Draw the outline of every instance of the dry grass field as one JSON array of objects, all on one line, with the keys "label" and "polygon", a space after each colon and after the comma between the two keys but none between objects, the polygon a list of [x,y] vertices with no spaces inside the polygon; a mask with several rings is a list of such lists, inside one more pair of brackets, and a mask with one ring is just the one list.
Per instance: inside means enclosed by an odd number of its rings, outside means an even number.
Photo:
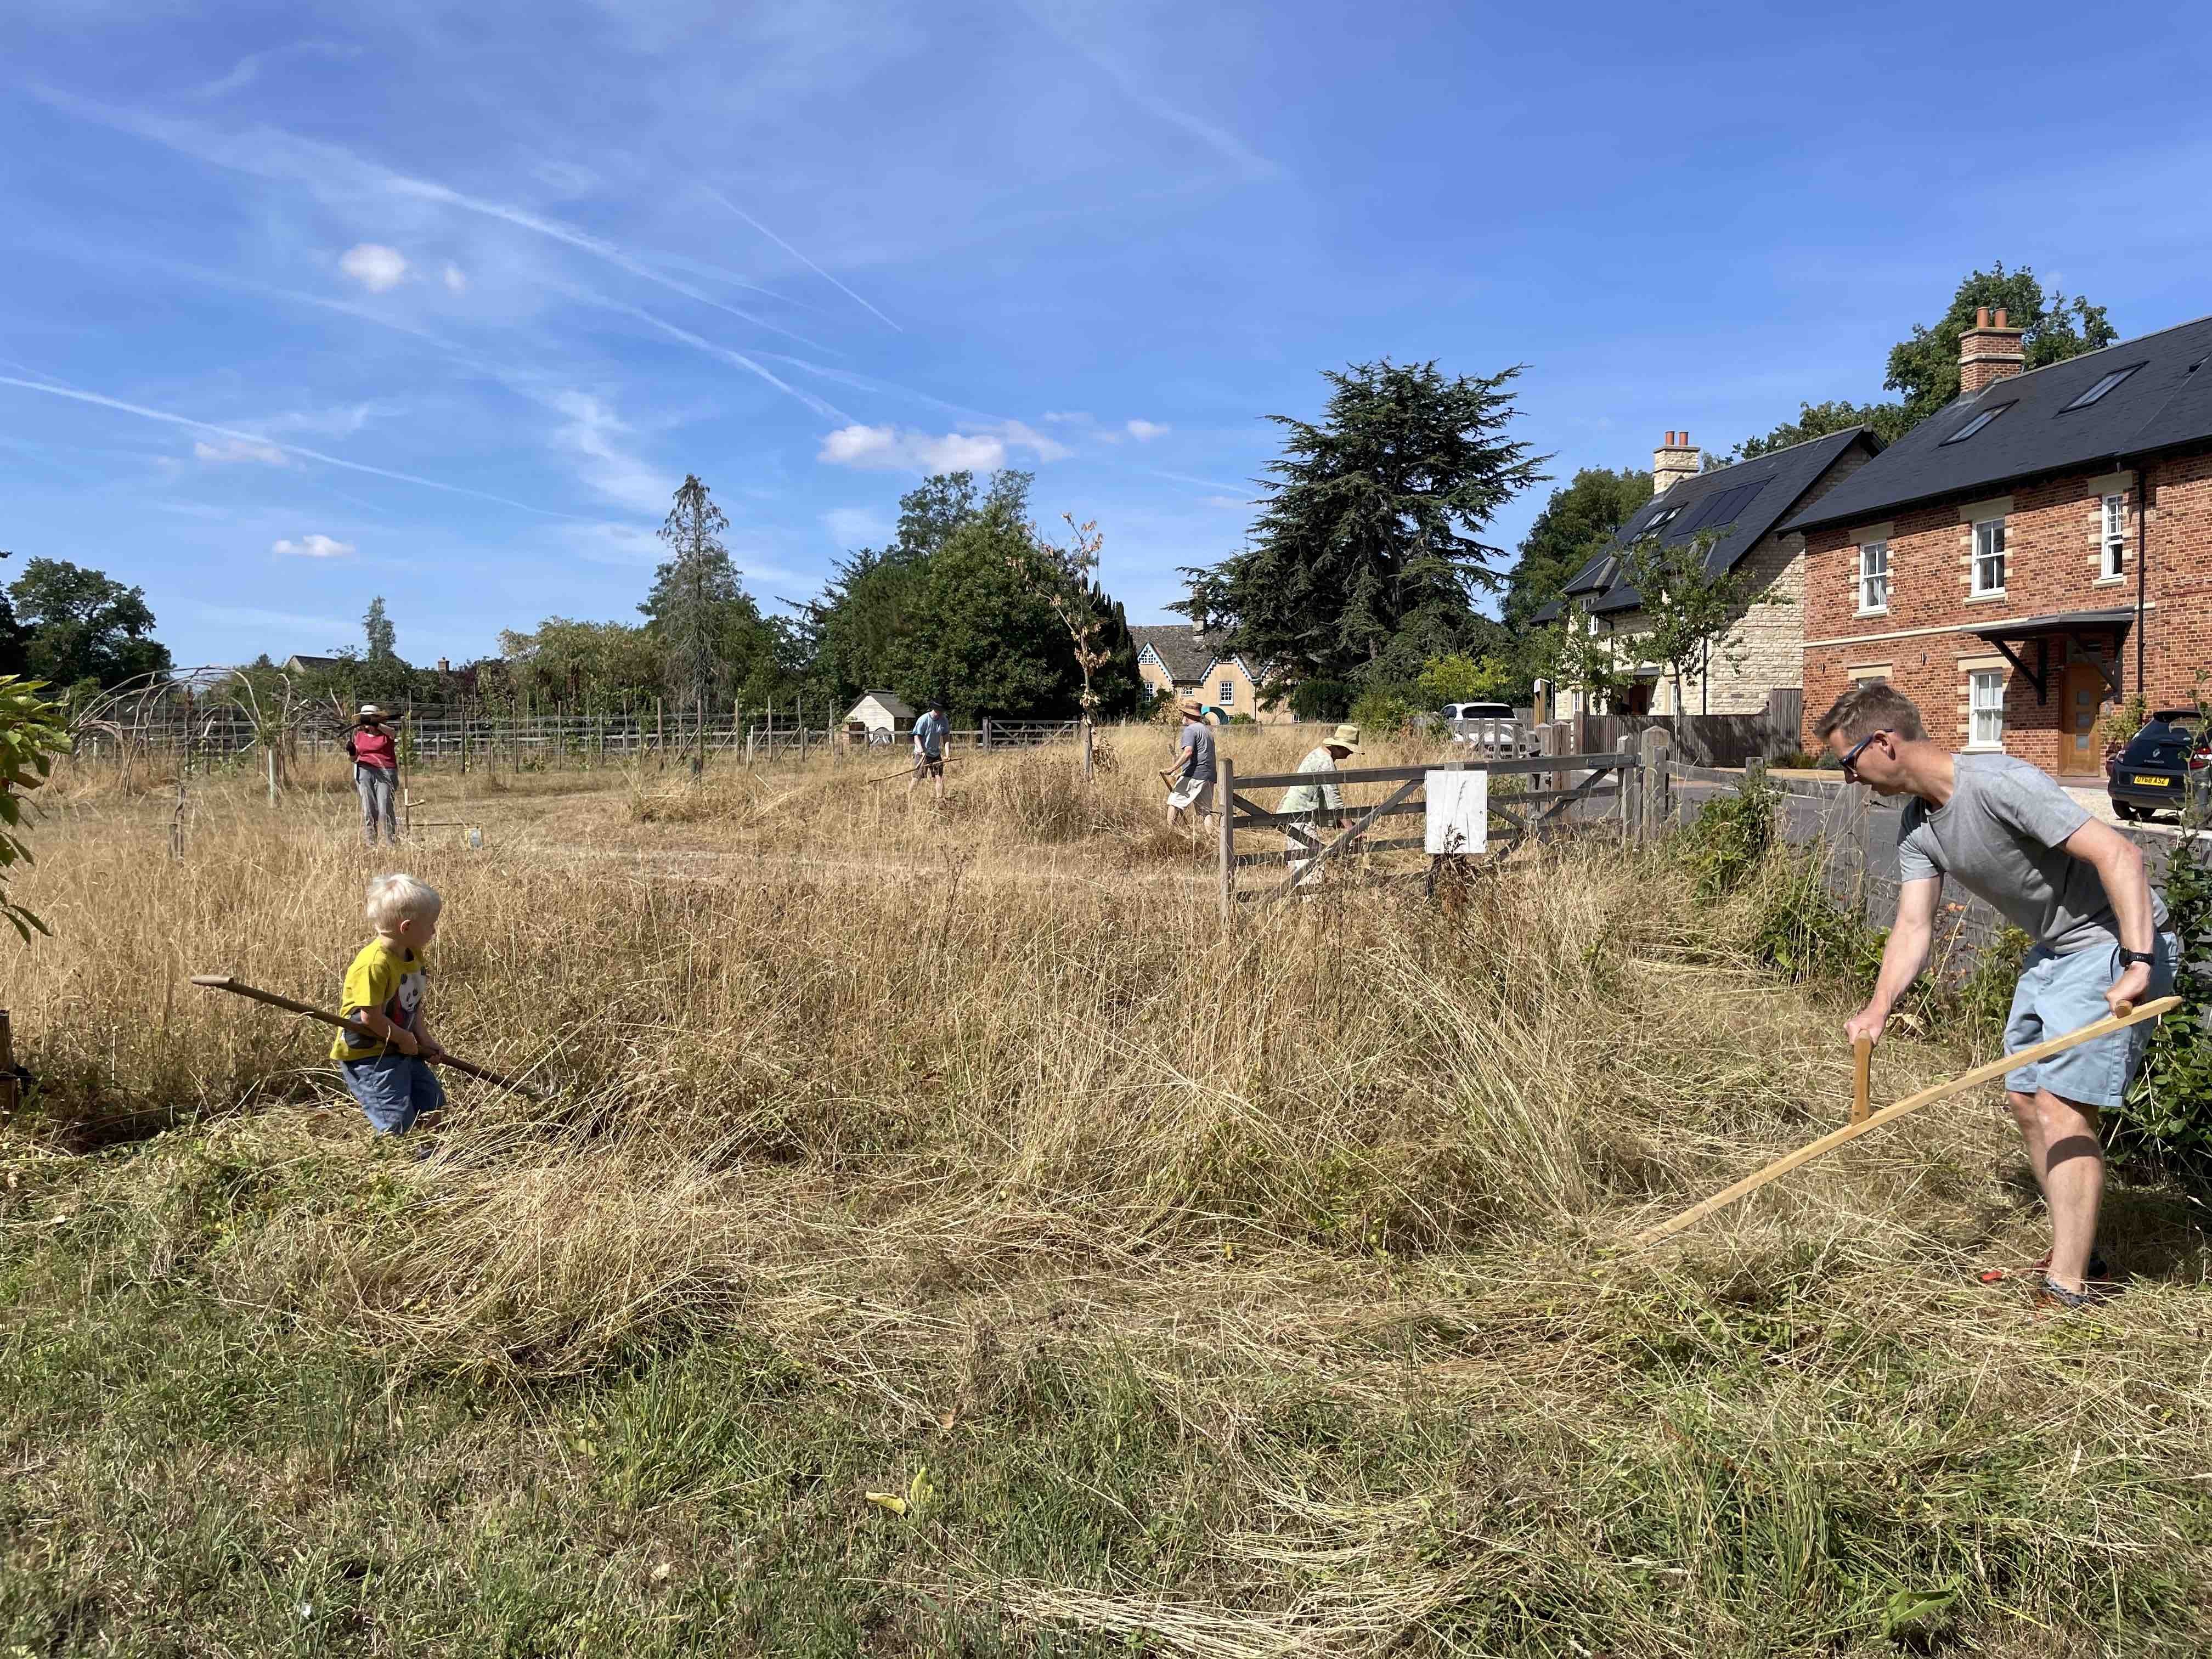
[{"label": "dry grass field", "polygon": [[[306,1021],[188,986],[210,971],[332,1006],[372,872],[335,775],[268,805],[254,778],[195,780],[183,861],[171,858],[172,786],[70,775],[54,787],[22,893],[54,935],[10,952],[4,1000],[39,1090],[0,1134],[0,1653],[388,1655],[968,1654],[1736,1656],[1932,1651],[2016,1656],[2200,1654],[2212,1645],[2212,1424],[2203,1240],[2180,1193],[2118,1182],[2106,1233],[2126,1289],[2093,1316],[2045,1322],[1973,1270],[2035,1254],[2040,1222],[1995,1096],[1930,1111],[1808,1169],[1655,1252],[1626,1252],[1629,1232],[1843,1120],[1850,1089],[1844,987],[1784,981],[1753,950],[1759,889],[1700,899],[1676,849],[1588,838],[1522,856],[1440,908],[1411,886],[1354,887],[1218,922],[1210,853],[1163,828],[1152,774],[1172,739],[1158,730],[1114,733],[1109,769],[1086,792],[1064,750],[957,761],[944,807],[906,796],[896,754],[762,769],[434,777],[423,816],[482,825],[424,831],[397,860],[445,892],[430,1011],[453,1051],[545,1084],[542,1103],[461,1081],[422,1162],[370,1140]],[[1893,1098],[1977,1059],[1989,1034],[1932,1021],[1883,1045],[1876,1094]],[[1298,734],[1224,732],[1240,771],[1293,766]]]}]

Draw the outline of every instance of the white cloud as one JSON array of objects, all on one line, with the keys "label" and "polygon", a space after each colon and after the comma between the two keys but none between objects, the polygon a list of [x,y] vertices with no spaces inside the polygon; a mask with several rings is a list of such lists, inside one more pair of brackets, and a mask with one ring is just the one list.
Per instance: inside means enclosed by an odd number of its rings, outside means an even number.
[{"label": "white cloud", "polygon": [[254,462],[280,467],[289,464],[285,450],[274,444],[234,435],[216,442],[202,440],[195,441],[193,452],[196,458],[204,462],[221,464]]},{"label": "white cloud", "polygon": [[1232,495],[1213,495],[1202,498],[1206,505],[1225,509],[1245,509],[1255,504],[1250,500]]},{"label": "white cloud", "polygon": [[1009,420],[975,431],[935,434],[890,426],[847,425],[825,435],[817,458],[823,462],[866,470],[908,470],[928,472],[994,470],[1006,465],[1012,451],[1026,450],[1037,463],[1066,459],[1074,451],[1022,422]]},{"label": "white cloud", "polygon": [[270,553],[280,556],[295,556],[313,558],[330,558],[350,556],[357,550],[356,544],[338,540],[320,533],[309,533],[296,542],[289,538],[280,538],[270,546]]},{"label": "white cloud", "polygon": [[818,460],[866,470],[911,470],[928,472],[998,469],[1006,459],[1006,444],[998,437],[948,434],[939,436],[895,428],[854,424],[834,430],[823,439]]},{"label": "white cloud", "polygon": [[845,507],[832,509],[821,514],[821,521],[833,539],[842,549],[879,544],[891,538],[891,526],[875,511],[865,508]]},{"label": "white cloud", "polygon": [[579,461],[578,476],[592,490],[614,503],[641,513],[661,514],[667,508],[678,482],[624,448],[617,440],[631,430],[612,410],[588,392],[563,392],[551,399],[552,407],[569,419],[554,434],[556,441]]},{"label": "white cloud", "polygon": [[1047,423],[1091,423],[1094,417],[1084,411],[1046,411],[1042,417]]},{"label": "white cloud", "polygon": [[447,289],[456,295],[463,293],[468,289],[468,279],[464,272],[454,264],[448,262],[444,266],[442,279]]},{"label": "white cloud", "polygon": [[380,244],[362,243],[347,251],[339,260],[339,270],[374,293],[382,293],[398,285],[405,276],[409,268],[407,259],[397,250]]},{"label": "white cloud", "polygon": [[1128,434],[1139,441],[1146,441],[1169,434],[1172,428],[1167,425],[1157,423],[1139,418],[1133,418],[1127,422],[1125,428]]}]

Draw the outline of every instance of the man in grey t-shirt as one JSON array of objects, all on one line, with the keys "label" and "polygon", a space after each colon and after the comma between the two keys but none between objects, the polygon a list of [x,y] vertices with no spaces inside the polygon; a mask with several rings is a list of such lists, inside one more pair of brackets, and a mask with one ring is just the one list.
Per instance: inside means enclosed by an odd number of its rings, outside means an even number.
[{"label": "man in grey t-shirt", "polygon": [[921,718],[913,726],[914,766],[907,793],[909,798],[925,776],[933,780],[935,798],[941,802],[944,797],[945,744],[950,725],[940,701],[933,701]]},{"label": "man in grey t-shirt", "polygon": [[1179,739],[1177,764],[1161,774],[1170,786],[1166,814],[1170,828],[1185,825],[1184,811],[1194,807],[1210,826],[1213,816],[1216,768],[1215,738],[1203,706],[1194,699],[1183,699],[1178,706],[1184,720]]},{"label": "man in grey t-shirt", "polygon": [[[1814,729],[1849,778],[1886,795],[1907,794],[1899,839],[1900,900],[1872,999],[1845,1026],[1850,1038],[1878,1041],[1890,1009],[1925,966],[1944,877],[1949,876],[2028,933],[2035,942],[2023,965],[2004,1036],[2008,1054],[2074,1030],[2171,988],[2178,949],[2136,845],[2092,816],[2039,769],[2005,754],[1954,754],[1928,740],[1916,705],[1887,684],[1873,684],[1841,696]],[[2079,1306],[2086,1300],[2103,1179],[2097,1112],[2120,1103],[2148,1039],[2140,1025],[2011,1071],[2006,1079],[2009,1101],[2052,1220],[2052,1244],[2039,1296],[2049,1305]]]}]

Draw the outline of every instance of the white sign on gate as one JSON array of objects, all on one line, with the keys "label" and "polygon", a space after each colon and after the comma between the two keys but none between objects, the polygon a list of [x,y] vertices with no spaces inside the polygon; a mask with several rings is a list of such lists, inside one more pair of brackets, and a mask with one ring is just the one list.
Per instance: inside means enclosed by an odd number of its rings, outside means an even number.
[{"label": "white sign on gate", "polygon": [[1431,854],[1483,853],[1487,847],[1487,769],[1462,771],[1431,770],[1425,774],[1425,851]]}]

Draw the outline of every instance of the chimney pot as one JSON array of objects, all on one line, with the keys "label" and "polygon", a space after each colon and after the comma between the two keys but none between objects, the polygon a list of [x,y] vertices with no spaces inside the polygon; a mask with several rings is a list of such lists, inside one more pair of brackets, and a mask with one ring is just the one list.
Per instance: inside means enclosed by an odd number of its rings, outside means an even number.
[{"label": "chimney pot", "polygon": [[2008,327],[2008,314],[2006,309],[2000,307],[1995,311],[1995,325],[2001,329]]},{"label": "chimney pot", "polygon": [[1990,325],[1990,313],[1988,307],[1979,307],[1977,312],[1976,325],[1977,328],[1988,328]]}]

